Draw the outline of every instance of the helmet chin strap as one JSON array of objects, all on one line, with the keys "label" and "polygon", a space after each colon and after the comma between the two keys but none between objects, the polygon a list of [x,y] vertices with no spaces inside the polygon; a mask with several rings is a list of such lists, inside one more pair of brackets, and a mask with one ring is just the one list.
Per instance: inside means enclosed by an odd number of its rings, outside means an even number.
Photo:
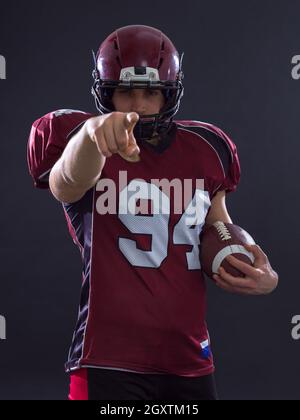
[{"label": "helmet chin strap", "polygon": [[133,131],[135,138],[139,141],[147,141],[151,140],[156,137],[160,137],[161,141],[168,132],[172,123],[172,119],[163,123],[159,123],[159,114],[158,114],[150,120],[149,116],[145,117],[141,117],[135,126]]},{"label": "helmet chin strap", "polygon": [[157,132],[153,123],[153,121],[151,122],[142,117],[141,116],[139,120],[137,123],[134,128],[133,132],[135,137],[138,141],[144,141],[151,140],[156,134],[157,136]]}]

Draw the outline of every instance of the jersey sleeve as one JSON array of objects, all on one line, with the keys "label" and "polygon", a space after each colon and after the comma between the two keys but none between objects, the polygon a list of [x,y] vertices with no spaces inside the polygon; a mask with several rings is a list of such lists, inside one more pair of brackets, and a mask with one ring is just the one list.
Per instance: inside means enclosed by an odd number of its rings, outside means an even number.
[{"label": "jersey sleeve", "polygon": [[176,123],[201,137],[210,147],[215,152],[215,156],[217,156],[218,167],[214,168],[208,168],[207,171],[212,179],[214,179],[212,190],[212,197],[219,191],[225,190],[228,193],[236,190],[240,180],[241,172],[240,163],[236,146],[229,136],[216,126],[212,124],[204,122],[191,120],[183,120]]},{"label": "jersey sleeve", "polygon": [[79,111],[67,110],[60,110],[48,114],[35,121],[32,126],[28,140],[27,151],[27,160],[29,171],[34,183],[35,187],[43,189],[49,188],[49,175],[52,168],[63,152],[72,135],[83,125],[83,123],[94,115]]},{"label": "jersey sleeve", "polygon": [[225,190],[227,193],[232,192],[236,190],[240,180],[241,174],[241,168],[237,148],[235,144],[230,137],[226,134],[218,127],[214,127],[218,135],[223,139],[225,144],[226,144],[230,159],[229,160],[229,164],[223,181],[218,190],[219,191]]}]

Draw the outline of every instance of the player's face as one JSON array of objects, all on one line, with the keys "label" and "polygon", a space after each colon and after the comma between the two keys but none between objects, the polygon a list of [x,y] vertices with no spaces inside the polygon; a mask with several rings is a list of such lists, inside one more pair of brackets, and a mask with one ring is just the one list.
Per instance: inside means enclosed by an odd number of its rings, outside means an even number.
[{"label": "player's face", "polygon": [[113,104],[117,112],[135,112],[141,115],[146,115],[155,114],[159,113],[165,102],[164,97],[161,90],[147,89],[135,89],[117,88],[114,93],[112,99]]}]

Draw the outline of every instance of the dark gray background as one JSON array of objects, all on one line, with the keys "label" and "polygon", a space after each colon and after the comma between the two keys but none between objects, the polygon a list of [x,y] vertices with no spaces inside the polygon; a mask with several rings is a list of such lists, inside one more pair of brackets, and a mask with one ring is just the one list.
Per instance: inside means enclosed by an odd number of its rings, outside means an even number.
[{"label": "dark gray background", "polygon": [[173,40],[179,51],[184,51],[185,93],[179,117],[208,121],[219,126],[232,136],[237,145],[242,166],[242,178],[238,191],[228,197],[228,206],[234,222],[248,230],[267,253],[281,280],[279,289],[272,296],[249,298],[230,295],[209,285],[209,323],[217,367],[217,377],[220,395],[224,399],[300,399],[300,343],[291,339],[291,317],[300,313],[298,253],[299,241],[299,178],[300,82],[291,78],[291,58],[300,52],[300,2],[291,0],[213,1],[161,1],[141,2],[137,0],[109,2],[87,0],[83,2],[20,2],[14,0],[0,4],[0,53],[7,59],[7,80],[0,81],[1,231],[0,313],[7,318],[7,341],[0,341],[0,399],[66,399],[68,383],[63,368],[76,319],[81,279],[81,256],[69,237],[61,206],[47,192],[33,189],[26,162],[26,145],[31,122],[48,112],[62,107],[94,111],[93,101],[89,93],[91,81],[91,49],[96,49],[101,41],[116,28],[129,24],[146,24],[160,28]]}]

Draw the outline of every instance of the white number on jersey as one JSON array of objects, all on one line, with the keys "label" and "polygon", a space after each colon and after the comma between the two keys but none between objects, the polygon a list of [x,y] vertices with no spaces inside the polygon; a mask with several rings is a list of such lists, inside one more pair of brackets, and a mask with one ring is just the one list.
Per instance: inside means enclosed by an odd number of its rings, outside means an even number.
[{"label": "white number on jersey", "polygon": [[[138,248],[136,241],[125,238],[119,238],[119,247],[122,253],[131,264],[136,267],[159,268],[168,255],[169,233],[170,207],[170,198],[165,194],[155,185],[138,180],[134,180],[120,193],[119,202],[119,218],[131,233],[136,234],[140,234],[151,235],[151,251],[144,251]],[[199,236],[205,221],[206,216],[211,203],[209,197],[208,192],[197,189],[191,202],[174,228],[173,241],[174,245],[190,245],[194,248],[186,254],[188,270],[193,270],[200,269],[199,248],[200,241]],[[152,204],[152,211],[153,215],[147,216],[143,216],[136,214],[137,206],[137,200],[151,200]]]}]

